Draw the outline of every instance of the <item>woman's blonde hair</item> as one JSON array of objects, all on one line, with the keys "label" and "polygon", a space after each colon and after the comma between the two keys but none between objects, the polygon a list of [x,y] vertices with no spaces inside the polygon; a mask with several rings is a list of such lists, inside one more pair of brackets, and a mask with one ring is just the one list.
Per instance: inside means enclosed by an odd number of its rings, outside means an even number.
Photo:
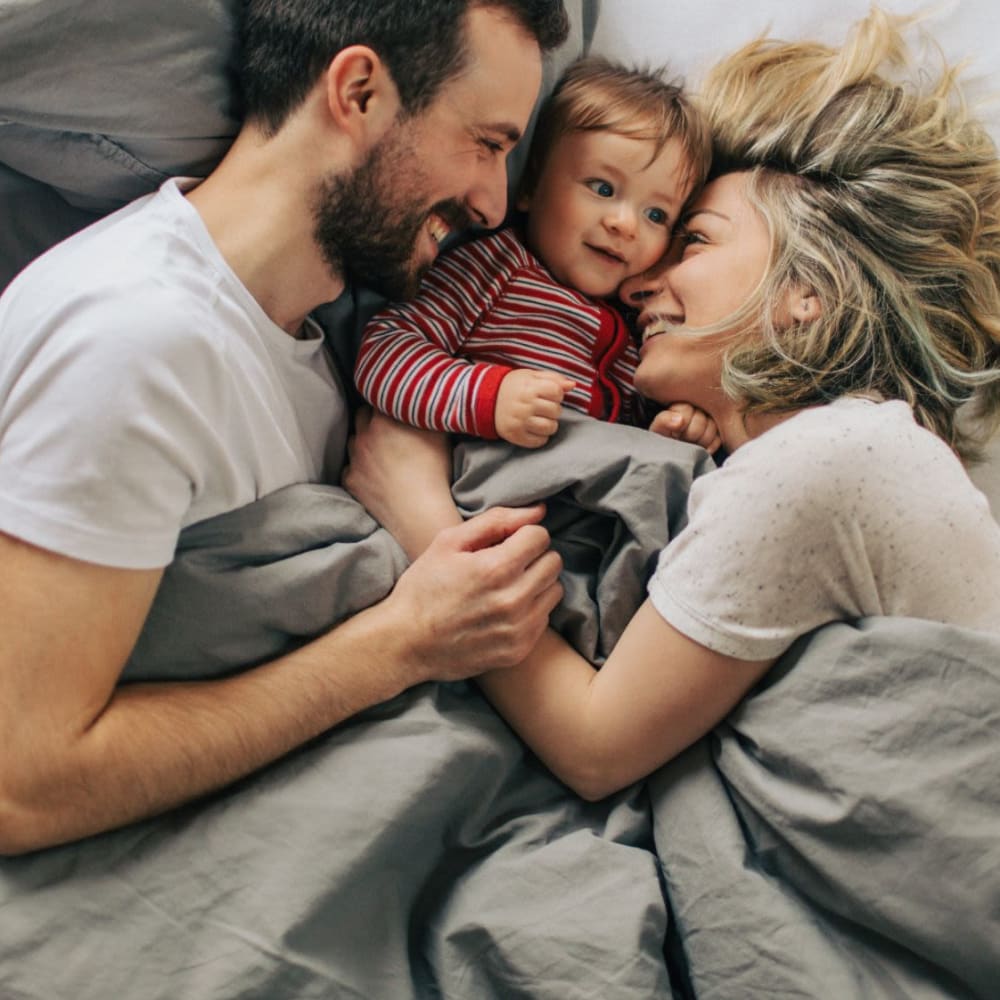
[{"label": "woman's blonde hair", "polygon": [[[722,378],[727,392],[746,403],[746,412],[788,411],[857,392],[907,401],[920,422],[963,454],[973,454],[975,442],[955,417],[959,405],[977,395],[981,414],[995,419],[1000,407],[1000,160],[987,131],[968,115],[953,69],[943,62],[936,80],[915,72],[904,82],[910,56],[900,33],[909,21],[875,9],[854,28],[842,49],[758,39],[719,64],[706,79],[702,97],[716,139],[713,174],[748,169],[748,194],[771,228],[772,264],[754,300],[740,312],[741,330],[753,327],[755,336],[736,338],[727,354]],[[800,291],[816,294],[822,312],[817,320],[787,326],[776,323],[779,303]]]},{"label": "woman's blonde hair", "polygon": [[711,164],[712,142],[707,121],[679,83],[667,81],[663,70],[633,68],[596,56],[588,56],[575,61],[567,68],[539,113],[519,188],[521,195],[533,193],[550,152],[562,136],[576,131],[601,131],[652,142],[651,163],[671,139],[678,139],[685,154],[686,167],[684,180],[694,191],[702,186]]}]

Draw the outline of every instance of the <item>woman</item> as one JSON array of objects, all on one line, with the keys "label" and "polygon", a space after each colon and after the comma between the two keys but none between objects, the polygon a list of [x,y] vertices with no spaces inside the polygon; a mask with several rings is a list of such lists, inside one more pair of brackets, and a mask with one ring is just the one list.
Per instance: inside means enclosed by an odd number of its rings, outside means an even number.
[{"label": "woman", "polygon": [[[880,615],[905,616],[1000,632],[1000,529],[958,460],[973,444],[957,419],[958,406],[977,394],[987,415],[996,412],[1000,374],[1000,164],[991,141],[954,101],[953,73],[922,92],[889,83],[875,69],[903,52],[898,23],[877,11],[860,24],[842,50],[756,41],[720,65],[707,82],[706,98],[718,143],[716,175],[684,218],[678,255],[625,290],[637,308],[644,341],[636,381],[641,392],[663,404],[686,400],[714,418],[730,456],[720,470],[694,483],[688,528],[663,551],[645,601],[599,673],[550,632],[522,665],[480,677],[483,688],[503,715],[559,777],[587,799],[608,795],[670,759],[726,716],[798,637],[826,623]],[[357,441],[347,483],[414,555],[457,518],[445,488],[445,464],[435,442],[377,420]]]}]

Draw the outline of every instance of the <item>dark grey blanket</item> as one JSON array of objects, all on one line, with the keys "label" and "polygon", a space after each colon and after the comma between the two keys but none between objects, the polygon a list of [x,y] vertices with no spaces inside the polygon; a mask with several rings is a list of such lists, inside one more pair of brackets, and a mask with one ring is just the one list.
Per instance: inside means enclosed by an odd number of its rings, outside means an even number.
[{"label": "dark grey blanket", "polygon": [[[582,803],[546,772],[469,684],[425,685],[377,707],[227,792],[158,818],[72,845],[0,863],[0,997],[9,1000],[398,998],[646,1000],[671,997],[665,937],[673,989],[702,997],[762,1000],[778,997],[993,997],[1000,978],[1000,637],[907,620],[874,619],[822,628],[792,649],[753,696],[714,734],[650,779],[599,804]],[[135,677],[211,675],[294,644],[389,586],[404,563],[395,543],[336,489],[296,488],[191,530],[149,621],[150,630],[128,670]],[[470,512],[495,502],[527,502],[554,492],[548,522],[567,562],[567,601],[559,622],[578,645],[599,660],[643,596],[642,579],[657,550],[681,524],[690,479],[709,468],[702,452],[645,433],[572,420],[551,448],[527,454],[498,444],[460,449],[456,493]]]}]

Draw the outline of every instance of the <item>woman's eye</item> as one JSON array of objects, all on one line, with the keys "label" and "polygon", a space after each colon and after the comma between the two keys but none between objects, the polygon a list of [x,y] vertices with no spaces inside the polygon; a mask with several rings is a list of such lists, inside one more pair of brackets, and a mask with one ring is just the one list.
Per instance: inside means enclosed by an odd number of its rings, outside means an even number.
[{"label": "woman's eye", "polygon": [[503,148],[501,144],[493,139],[484,138],[480,140],[482,146],[486,148],[491,154],[497,154],[502,152]]},{"label": "woman's eye", "polygon": [[613,196],[614,192],[614,188],[609,182],[599,179],[595,179],[587,181],[587,186],[595,193],[603,198],[609,198]]},{"label": "woman's eye", "polygon": [[681,255],[684,256],[690,249],[699,245],[703,245],[707,243],[705,236],[699,232],[685,229],[680,229],[675,231],[674,238],[681,246]]},{"label": "woman's eye", "polygon": [[663,210],[658,208],[649,208],[646,213],[646,217],[652,222],[657,225],[666,225],[668,221],[667,213]]}]

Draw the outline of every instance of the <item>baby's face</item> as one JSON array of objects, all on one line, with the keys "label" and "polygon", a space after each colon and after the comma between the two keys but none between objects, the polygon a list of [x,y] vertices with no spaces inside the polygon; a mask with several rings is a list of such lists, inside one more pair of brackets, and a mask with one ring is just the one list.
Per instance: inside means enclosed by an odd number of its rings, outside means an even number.
[{"label": "baby's face", "polygon": [[594,298],[611,297],[626,278],[643,272],[659,260],[668,246],[671,230],[690,189],[686,178],[688,163],[679,140],[669,140],[656,158],[650,161],[655,148],[650,140],[635,139],[609,132],[572,132],[560,138],[548,156],[534,193],[521,199],[519,207],[528,211],[527,238],[530,247],[558,281]]}]

